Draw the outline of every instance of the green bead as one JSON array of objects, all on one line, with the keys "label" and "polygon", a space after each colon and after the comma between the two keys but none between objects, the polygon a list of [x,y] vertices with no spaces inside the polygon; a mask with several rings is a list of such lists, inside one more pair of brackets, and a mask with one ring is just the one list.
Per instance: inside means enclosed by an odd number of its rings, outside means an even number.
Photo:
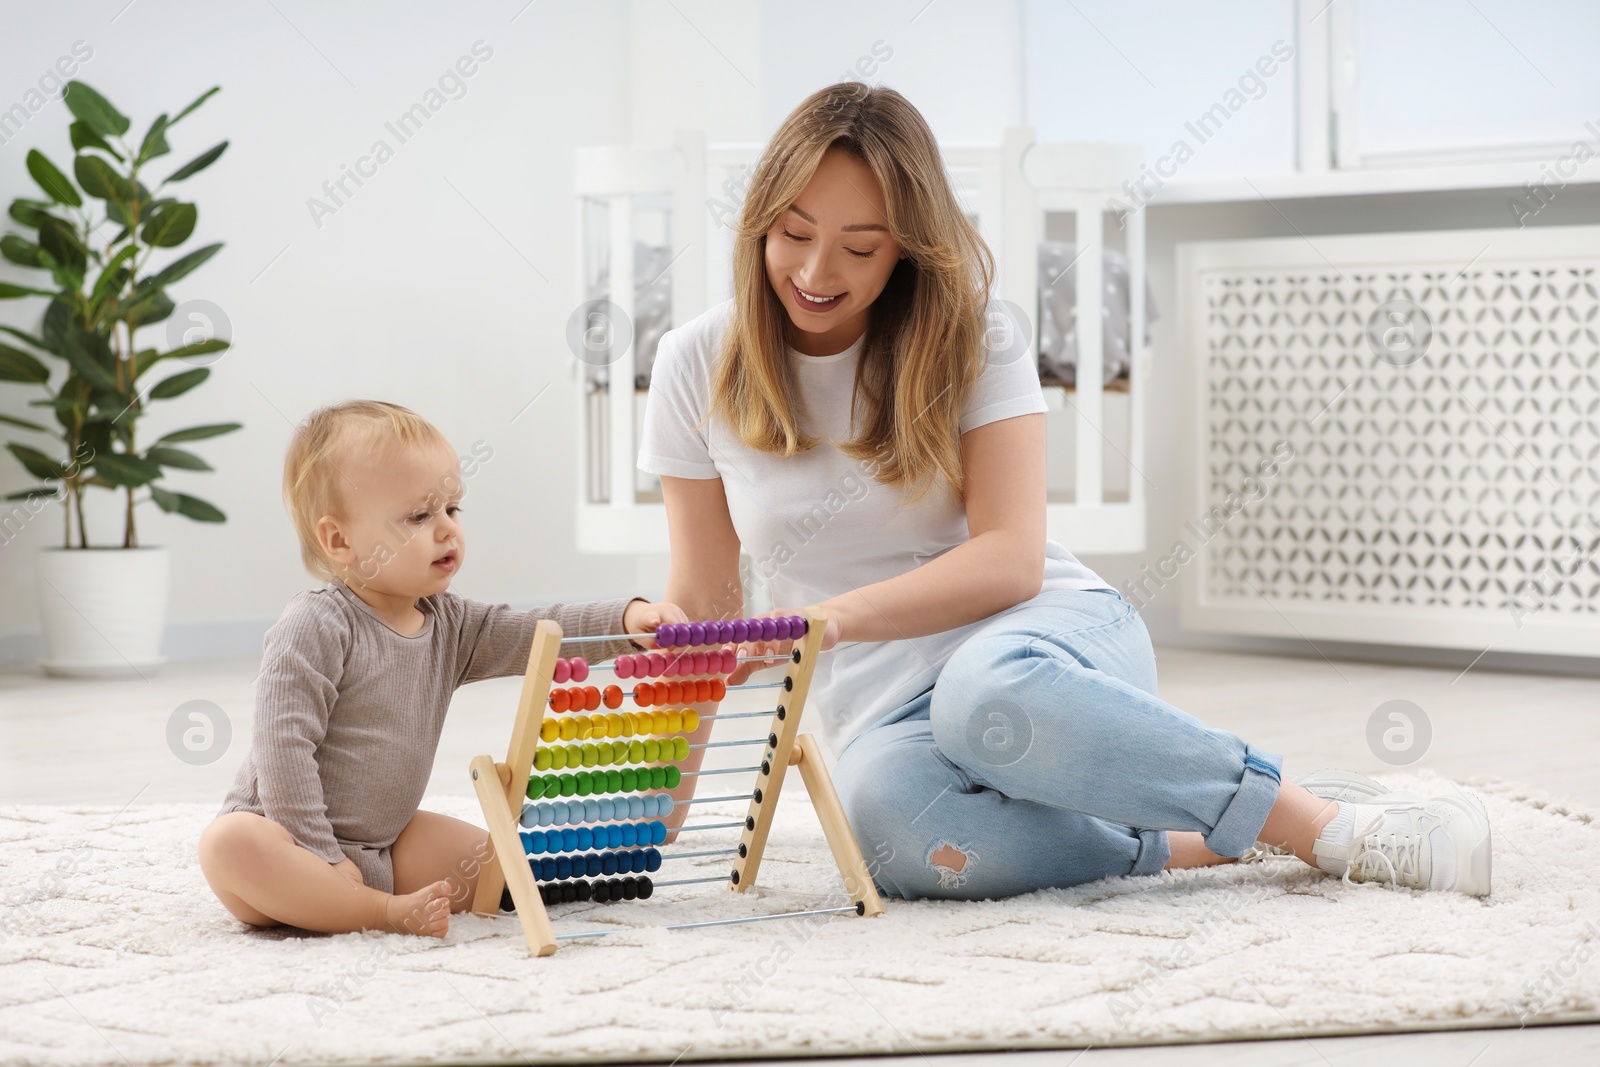
[{"label": "green bead", "polygon": [[557,770],[565,769],[567,765],[567,746],[552,746],[551,755],[550,768]]},{"label": "green bead", "polygon": [[546,799],[552,799],[560,795],[560,788],[561,784],[559,775],[549,775],[544,778],[544,788],[543,797]]},{"label": "green bead", "polygon": [[645,746],[643,741],[635,740],[628,745],[628,758],[630,762],[637,763],[645,762]]},{"label": "green bead", "polygon": [[623,772],[615,769],[606,772],[606,788],[608,792],[617,792],[622,790],[623,786]]},{"label": "green bead", "polygon": [[660,789],[664,787],[666,782],[668,768],[662,767],[655,767],[650,769],[651,788]]},{"label": "green bead", "polygon": [[575,795],[576,791],[576,781],[574,775],[568,774],[561,774],[559,778],[560,783],[559,796],[568,797]]},{"label": "green bead", "polygon": [[634,792],[638,789],[636,769],[631,768],[624,768],[619,772],[620,780],[618,790],[624,792]]},{"label": "green bead", "polygon": [[598,765],[606,766],[614,763],[614,749],[612,743],[608,741],[600,742],[596,745]]},{"label": "green bead", "polygon": [[540,799],[543,795],[543,779],[539,777],[535,776],[529,779],[526,795],[528,799],[533,800]]},{"label": "green bead", "polygon": [[550,769],[551,765],[551,750],[547,748],[540,748],[536,750],[534,760],[534,767],[541,771]]},{"label": "green bead", "polygon": [[585,743],[580,748],[579,753],[581,765],[585,767],[592,767],[596,765],[598,756],[596,744],[592,743]]},{"label": "green bead", "polygon": [[675,766],[670,766],[665,769],[664,783],[663,784],[665,788],[675,788],[680,784],[682,775],[679,769]]},{"label": "green bead", "polygon": [[657,762],[661,757],[660,744],[657,739],[652,738],[645,741],[643,746],[644,750],[644,757],[647,762]]},{"label": "green bead", "polygon": [[584,771],[580,771],[575,774],[575,780],[577,795],[582,796],[590,795],[593,791],[593,777],[590,772]]},{"label": "green bead", "polygon": [[672,740],[674,753],[672,758],[680,761],[688,758],[689,752],[690,751],[688,738],[684,736],[678,736]]}]

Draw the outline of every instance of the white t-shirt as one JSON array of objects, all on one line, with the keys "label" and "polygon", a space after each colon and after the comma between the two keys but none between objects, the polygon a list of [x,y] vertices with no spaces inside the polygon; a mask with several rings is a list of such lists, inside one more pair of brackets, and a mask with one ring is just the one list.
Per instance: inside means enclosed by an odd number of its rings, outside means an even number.
[{"label": "white t-shirt", "polygon": [[[712,372],[733,307],[731,300],[664,334],[658,347],[644,418],[638,468],[646,473],[692,479],[722,478],[733,526],[757,573],[769,581],[776,608],[796,609],[903,574],[970,539],[964,508],[941,480],[916,505],[905,503],[909,493],[874,482],[861,462],[849,458],[829,442],[850,439],[851,395],[865,334],[842,353],[814,358],[790,348],[804,404],[803,429],[822,440],[812,451],[785,458],[749,449],[717,418],[697,429],[710,404]],[[810,709],[819,716],[823,737],[836,755],[860,732],[931,685],[949,656],[982,622],[918,638],[869,643],[843,642],[821,658],[813,678]],[[1021,336],[992,329],[986,336],[986,367],[959,418],[960,433],[991,422],[1047,410],[1028,345],[1017,341],[997,350],[992,338]],[[1057,541],[1045,540],[1043,590],[1112,588]],[[1009,312],[996,300],[989,305],[990,324]]]}]

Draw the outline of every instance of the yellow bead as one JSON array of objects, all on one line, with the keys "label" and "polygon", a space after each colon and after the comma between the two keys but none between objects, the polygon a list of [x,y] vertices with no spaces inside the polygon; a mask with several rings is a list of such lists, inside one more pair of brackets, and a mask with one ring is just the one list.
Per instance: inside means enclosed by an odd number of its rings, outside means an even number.
[{"label": "yellow bead", "polygon": [[597,761],[600,766],[608,766],[614,762],[613,758],[614,752],[613,746],[610,742],[602,741],[595,746],[597,754]]},{"label": "yellow bead", "polygon": [[577,722],[575,717],[568,717],[561,720],[560,725],[560,738],[565,741],[571,741],[577,739]]},{"label": "yellow bead", "polygon": [[628,750],[628,760],[632,763],[640,763],[645,761],[645,742],[636,739],[629,743]]},{"label": "yellow bead", "polygon": [[536,750],[534,760],[534,767],[541,771],[550,769],[552,765],[552,749],[546,748],[540,748]]},{"label": "yellow bead", "polygon": [[616,738],[622,735],[622,715],[615,713],[611,713],[606,716],[606,735],[611,738]]},{"label": "yellow bead", "polygon": [[661,758],[660,753],[660,741],[653,738],[644,742],[644,755],[647,762],[656,762]]},{"label": "yellow bead", "polygon": [[581,745],[581,764],[585,767],[592,767],[596,765],[598,757],[597,748],[593,743]]},{"label": "yellow bead", "polygon": [[682,728],[682,720],[683,712],[679,710],[669,710],[666,714],[666,732],[671,733],[678,733]]},{"label": "yellow bead", "polygon": [[692,733],[698,728],[699,722],[699,715],[694,709],[685,709],[682,718],[682,728],[685,733]]},{"label": "yellow bead", "polygon": [[559,736],[559,720],[547,717],[542,722],[540,732],[541,740],[548,742],[556,741]]}]

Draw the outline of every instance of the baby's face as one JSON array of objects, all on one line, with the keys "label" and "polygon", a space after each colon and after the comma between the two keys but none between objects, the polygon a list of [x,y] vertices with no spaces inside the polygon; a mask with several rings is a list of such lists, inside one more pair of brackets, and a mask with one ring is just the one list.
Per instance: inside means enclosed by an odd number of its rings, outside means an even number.
[{"label": "baby's face", "polygon": [[465,539],[460,517],[460,502],[464,489],[455,452],[443,445],[427,450],[408,450],[390,457],[364,456],[341,458],[344,516],[339,522],[346,545],[338,562],[345,567],[350,582],[379,593],[401,597],[423,597],[444,591],[464,561]]}]

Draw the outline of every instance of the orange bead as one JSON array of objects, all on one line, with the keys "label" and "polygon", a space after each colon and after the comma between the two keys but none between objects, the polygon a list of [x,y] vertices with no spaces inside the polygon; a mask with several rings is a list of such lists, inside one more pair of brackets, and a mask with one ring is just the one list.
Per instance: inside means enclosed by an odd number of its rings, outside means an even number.
[{"label": "orange bead", "polygon": [[557,689],[550,692],[549,702],[552,710],[558,713],[567,711],[569,706],[569,701],[567,691],[563,689]]},{"label": "orange bead", "polygon": [[586,686],[583,690],[583,706],[585,710],[590,711],[597,710],[601,705],[601,693],[598,687],[592,686]]},{"label": "orange bead", "polygon": [[633,699],[638,706],[647,706],[652,702],[653,684],[648,682],[639,682],[633,688]]},{"label": "orange bead", "polygon": [[722,678],[711,679],[711,694],[710,699],[713,701],[720,701],[724,699],[726,695],[726,683]]},{"label": "orange bead", "polygon": [[669,683],[663,682],[654,683],[652,704],[658,705],[668,703],[670,690]]},{"label": "orange bead", "polygon": [[605,707],[609,709],[615,709],[620,707],[623,702],[623,693],[620,687],[615,685],[606,686],[603,692],[602,699]]},{"label": "orange bead", "polygon": [[683,699],[683,684],[677,681],[667,682],[667,698],[666,703],[680,703]]},{"label": "orange bead", "polygon": [[705,702],[711,699],[712,688],[711,681],[707,679],[702,679],[696,682],[696,693],[695,700],[699,702]]}]

